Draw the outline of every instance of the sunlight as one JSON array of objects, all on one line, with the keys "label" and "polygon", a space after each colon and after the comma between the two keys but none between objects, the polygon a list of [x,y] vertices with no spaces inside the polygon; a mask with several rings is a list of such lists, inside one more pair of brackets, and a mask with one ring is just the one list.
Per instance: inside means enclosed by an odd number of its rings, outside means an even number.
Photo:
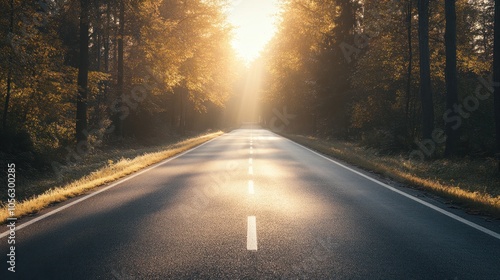
[{"label": "sunlight", "polygon": [[247,63],[249,63],[258,57],[261,51],[276,32],[276,16],[279,10],[279,0],[233,0],[231,4],[231,8],[229,12],[229,20],[235,27],[235,33],[232,45],[240,57]]},{"label": "sunlight", "polygon": [[263,70],[264,66],[262,60],[259,59],[250,65],[245,74],[245,78],[242,85],[243,86],[240,93],[241,95],[241,101],[239,113],[238,118],[238,122],[242,124],[245,123],[260,123],[260,111],[259,104],[260,94],[262,90],[262,80]]}]

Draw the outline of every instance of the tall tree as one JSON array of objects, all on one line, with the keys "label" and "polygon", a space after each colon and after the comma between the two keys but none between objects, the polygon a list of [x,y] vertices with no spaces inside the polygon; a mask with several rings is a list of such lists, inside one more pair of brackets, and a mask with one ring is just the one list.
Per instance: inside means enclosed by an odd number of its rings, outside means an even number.
[{"label": "tall tree", "polygon": [[418,0],[418,28],[419,40],[420,62],[420,90],[422,109],[422,135],[424,139],[431,139],[434,126],[434,113],[433,96],[431,84],[429,37],[429,0]]},{"label": "tall tree", "polygon": [[76,139],[78,143],[82,141],[87,141],[87,109],[88,87],[89,56],[89,51],[88,47],[89,43],[89,0],[80,0],[80,24],[79,61],[77,85],[78,86],[76,120]]},{"label": "tall tree", "polygon": [[405,108],[406,124],[406,129],[409,133],[410,125],[410,107],[412,92],[412,82],[413,60],[412,30],[413,6],[413,1],[409,0],[407,4],[407,12],[406,17],[407,29],[408,51],[407,79],[406,88],[406,104]]},{"label": "tall tree", "polygon": [[[450,114],[458,115],[454,110],[454,106],[458,103],[457,56],[456,22],[456,9],[455,4],[456,0],[445,0],[445,9],[446,25],[445,38],[446,60],[445,74],[446,84],[446,108]],[[446,122],[446,133],[447,137],[446,141],[445,156],[449,157],[456,155],[457,145],[459,138],[459,128],[454,126],[456,125],[451,122]]]},{"label": "tall tree", "polygon": [[[120,99],[124,92],[124,48],[125,26],[125,0],[121,0],[119,4],[119,25],[117,45],[118,49],[117,50],[118,54],[117,77],[117,94],[116,98]],[[117,114],[114,118],[115,131],[118,136],[123,136],[123,129],[122,120],[120,114]]]},{"label": "tall tree", "polygon": [[[7,82],[6,97],[5,101],[4,108],[2,123],[3,128],[5,131],[7,124],[7,120],[9,104],[11,94],[12,80],[12,53],[10,53],[8,59],[8,67]],[[14,0],[10,0],[10,4],[9,25],[9,32],[8,36],[13,36],[14,22]]]},{"label": "tall tree", "polygon": [[496,140],[496,144],[498,163],[498,170],[500,173],[500,86],[497,85],[500,81],[500,0],[495,0],[495,5],[494,28],[494,40],[493,71],[494,91],[494,100],[495,122]]},{"label": "tall tree", "polygon": [[347,137],[350,120],[350,116],[348,107],[352,97],[350,90],[352,89],[350,81],[350,77],[353,73],[354,69],[354,64],[349,64],[342,53],[341,46],[343,42],[353,41],[357,22],[356,15],[358,8],[357,1],[345,0],[335,1],[337,5],[336,9],[338,14],[333,20],[337,23],[329,35],[335,39],[328,43],[332,48],[331,54],[329,54],[331,62],[329,83],[325,85],[329,89],[330,100],[329,109],[332,114],[330,114],[332,129],[331,134],[339,137]]}]

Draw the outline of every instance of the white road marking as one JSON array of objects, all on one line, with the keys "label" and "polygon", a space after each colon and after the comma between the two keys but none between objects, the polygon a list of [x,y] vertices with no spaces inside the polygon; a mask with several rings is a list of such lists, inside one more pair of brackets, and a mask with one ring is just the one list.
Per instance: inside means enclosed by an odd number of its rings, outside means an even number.
[{"label": "white road marking", "polygon": [[249,158],[249,164],[253,164],[253,158]]},{"label": "white road marking", "polygon": [[256,222],[256,217],[254,216],[249,216],[247,222],[247,250],[256,251],[257,251],[257,241]]},{"label": "white road marking", "polygon": [[250,153],[251,154],[253,154],[253,150],[251,148]]},{"label": "white road marking", "polygon": [[248,173],[249,175],[253,175],[253,167],[251,166],[249,166]]},{"label": "white road marking", "polygon": [[248,188],[249,194],[253,194],[255,193],[254,188],[254,184],[253,180],[249,180],[248,183]]},{"label": "white road marking", "polygon": [[[455,220],[478,230],[495,238],[500,240],[500,234],[477,224],[445,210],[432,204],[415,197],[386,184],[364,174],[351,168],[328,157],[310,149],[289,139],[282,137],[285,139],[298,146],[339,166],[354,173],[371,181],[381,186],[399,194],[408,198],[416,202],[432,209]],[[280,137],[280,135],[274,134]]]},{"label": "white road marking", "polygon": [[[33,219],[29,221],[16,226],[16,231],[20,230],[46,218],[51,216],[63,210],[75,205],[88,199],[112,188],[134,178],[155,168],[167,163],[184,155],[203,146],[208,144],[213,141],[219,138],[220,136],[215,138],[193,148],[179,154],[175,156],[162,161],[152,166],[127,177],[116,182],[110,185],[78,199],[72,202],[51,211],[45,214]],[[6,231],[0,234],[0,239],[9,235],[10,231]],[[223,134],[222,136],[227,134]]]}]

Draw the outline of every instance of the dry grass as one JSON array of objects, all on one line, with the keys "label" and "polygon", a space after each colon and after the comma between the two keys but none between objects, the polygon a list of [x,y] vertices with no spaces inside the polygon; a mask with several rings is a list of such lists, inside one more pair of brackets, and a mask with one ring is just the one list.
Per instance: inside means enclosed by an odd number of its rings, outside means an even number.
[{"label": "dry grass", "polygon": [[[64,201],[73,197],[84,194],[93,189],[103,185],[117,180],[149,166],[176,155],[190,149],[216,137],[220,136],[223,132],[217,132],[189,139],[173,144],[153,152],[146,152],[136,157],[130,158],[122,158],[116,161],[110,160],[102,167],[82,177],[62,186],[56,186],[46,191],[41,194],[25,200],[16,205],[15,213],[17,218],[37,212],[53,204]],[[5,222],[8,217],[8,213],[7,209],[4,205],[0,210],[0,222]]]},{"label": "dry grass", "polygon": [[413,187],[425,190],[447,198],[475,213],[480,212],[500,218],[500,177],[496,171],[496,162],[492,159],[467,159],[447,160],[443,159],[423,162],[409,160],[403,155],[383,155],[372,149],[365,148],[355,144],[338,141],[326,140],[310,137],[295,135],[285,135],[286,137],[320,152],[329,155],[364,169],[369,170]]}]

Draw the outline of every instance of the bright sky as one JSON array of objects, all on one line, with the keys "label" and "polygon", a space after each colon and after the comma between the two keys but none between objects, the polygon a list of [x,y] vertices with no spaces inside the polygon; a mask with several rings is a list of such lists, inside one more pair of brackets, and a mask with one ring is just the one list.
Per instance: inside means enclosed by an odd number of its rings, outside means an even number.
[{"label": "bright sky", "polygon": [[235,27],[234,31],[235,35],[232,44],[238,54],[248,63],[252,61],[258,57],[260,52],[274,35],[276,31],[276,25],[277,21],[276,16],[279,10],[278,0],[232,0],[231,7],[229,14],[229,20]]}]

